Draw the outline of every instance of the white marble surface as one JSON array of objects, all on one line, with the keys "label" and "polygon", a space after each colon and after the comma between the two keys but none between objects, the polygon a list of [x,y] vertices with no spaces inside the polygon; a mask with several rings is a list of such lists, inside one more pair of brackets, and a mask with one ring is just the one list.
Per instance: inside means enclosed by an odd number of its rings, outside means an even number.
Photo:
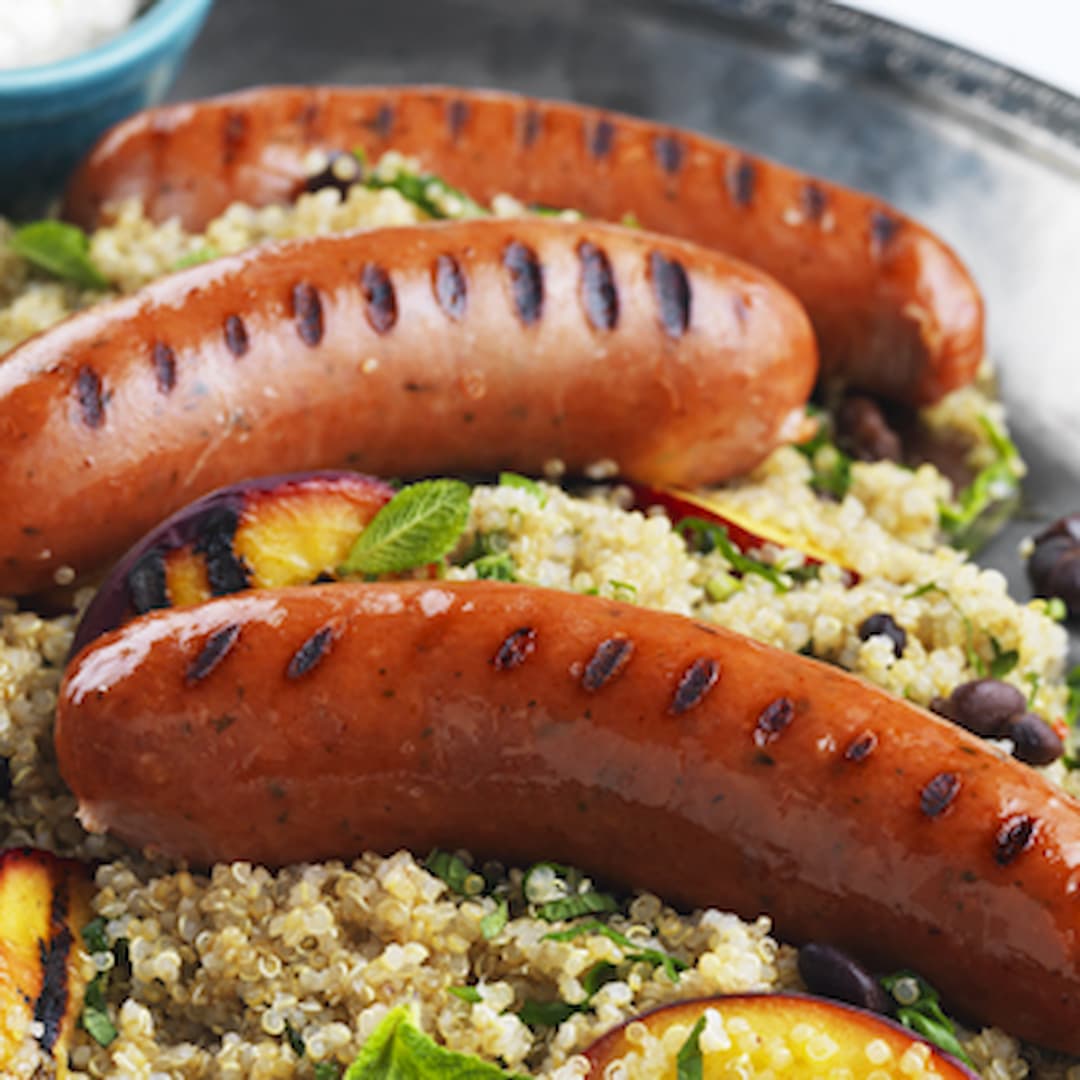
[{"label": "white marble surface", "polygon": [[848,6],[866,11],[923,32],[959,44],[1080,96],[1080,0],[845,0]]}]

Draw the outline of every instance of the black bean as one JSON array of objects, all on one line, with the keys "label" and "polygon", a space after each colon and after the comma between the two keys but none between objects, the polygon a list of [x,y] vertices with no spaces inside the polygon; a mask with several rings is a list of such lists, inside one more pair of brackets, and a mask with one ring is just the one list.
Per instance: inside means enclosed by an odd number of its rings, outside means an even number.
[{"label": "black bean", "polygon": [[341,151],[333,151],[328,154],[326,166],[318,172],[308,177],[303,187],[306,191],[313,192],[328,188],[334,188],[344,197],[350,187],[363,179],[363,168],[361,162],[354,154]]},{"label": "black bean", "polygon": [[1022,692],[1009,684],[990,678],[982,678],[962,684],[953,690],[948,701],[949,718],[961,726],[984,738],[999,738],[1010,719],[1026,710],[1026,700]]},{"label": "black bean", "polygon": [[797,962],[799,973],[809,992],[883,1014],[888,1014],[891,1010],[888,996],[875,978],[844,951],[828,944],[810,943],[799,949]]},{"label": "black bean", "polygon": [[1062,756],[1064,749],[1062,739],[1050,724],[1036,713],[1025,712],[1009,719],[1002,734],[1014,742],[1014,756],[1025,763],[1036,766],[1048,765]]},{"label": "black bean", "polygon": [[879,612],[870,616],[862,622],[858,628],[858,633],[861,640],[866,641],[872,636],[883,635],[889,638],[893,645],[894,654],[898,658],[902,656],[906,647],[907,635],[903,628],[898,625],[889,613]]},{"label": "black bean", "polygon": [[860,395],[852,395],[843,399],[836,411],[835,420],[837,446],[856,460],[871,462],[886,460],[897,462],[902,461],[902,445],[898,435],[889,424],[883,411],[874,399]]},{"label": "black bean", "polygon": [[1028,574],[1035,593],[1043,597],[1058,597],[1063,601],[1069,614],[1075,617],[1080,616],[1080,514],[1071,514],[1057,521],[1036,538],[1035,547],[1028,563]]}]

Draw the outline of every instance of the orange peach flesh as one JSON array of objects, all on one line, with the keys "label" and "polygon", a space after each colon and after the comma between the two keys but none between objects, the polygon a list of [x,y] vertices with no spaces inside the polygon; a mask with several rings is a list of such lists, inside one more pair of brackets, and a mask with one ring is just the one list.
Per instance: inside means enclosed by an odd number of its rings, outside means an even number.
[{"label": "orange peach flesh", "polygon": [[972,1074],[949,1057],[897,1025],[875,1015],[835,1002],[793,994],[760,994],[711,998],[677,1003],[638,1017],[602,1037],[585,1053],[591,1064],[588,1080],[676,1080],[679,1050],[687,1043],[699,1018],[705,1022],[695,1041],[701,1054],[703,1080],[790,1080],[812,1076],[840,1080],[971,1080]]}]

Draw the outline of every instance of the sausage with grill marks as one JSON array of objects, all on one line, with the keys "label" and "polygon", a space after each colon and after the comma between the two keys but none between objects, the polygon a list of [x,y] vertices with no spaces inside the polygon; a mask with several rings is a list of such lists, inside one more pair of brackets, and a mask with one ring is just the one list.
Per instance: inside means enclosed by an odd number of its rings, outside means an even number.
[{"label": "sausage with grill marks", "polygon": [[537,474],[553,459],[579,474],[594,462],[614,461],[625,475],[660,484],[697,485],[744,473],[780,443],[797,435],[817,367],[812,331],[798,302],[763,273],[692,245],[614,226],[540,220],[446,224],[295,241],[206,264],[159,281],[128,298],[87,311],[17,348],[0,367],[0,486],[6,502],[0,520],[0,595],[44,588],[61,565],[86,573],[118,554],[167,514],[220,485],[267,473],[347,466],[378,475],[493,472],[505,468]]},{"label": "sausage with grill marks", "polygon": [[1037,774],[961,729],[842,671],[686,618],[586,596],[514,584],[414,583],[336,585],[256,592],[142,617],[92,643],[70,666],[61,690],[56,732],[58,762],[89,826],[200,864],[241,858],[272,865],[435,846],[518,862],[557,858],[618,886],[649,889],[678,905],[721,907],[751,919],[768,912],[782,939],[833,942],[876,970],[915,968],[941,991],[947,1007],[1055,1048],[1080,1053],[1080,806]]},{"label": "sausage with grill marks", "polygon": [[91,227],[109,202],[128,196],[141,197],[155,221],[177,216],[190,228],[201,228],[236,199],[258,205],[289,201],[303,188],[310,151],[341,152],[363,146],[370,161],[390,148],[418,157],[422,165],[483,202],[504,191],[528,202],[579,209],[588,216],[615,221],[632,212],[643,226],[722,250],[763,268],[791,289],[808,308],[821,344],[824,371],[872,392],[922,405],[973,379],[984,350],[981,294],[957,256],[929,230],[878,199],[750,155],[731,145],[668,126],[593,108],[497,93],[434,87],[318,88],[264,87],[195,103],[172,105],[139,114],[106,133],[68,186],[67,215]]}]

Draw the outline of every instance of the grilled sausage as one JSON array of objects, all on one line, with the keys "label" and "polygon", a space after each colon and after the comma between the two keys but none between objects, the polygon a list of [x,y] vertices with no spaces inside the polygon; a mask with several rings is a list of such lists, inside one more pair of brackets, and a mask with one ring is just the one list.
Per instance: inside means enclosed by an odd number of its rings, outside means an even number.
[{"label": "grilled sausage", "polygon": [[627,475],[662,483],[701,484],[742,473],[798,431],[817,368],[812,330],[797,301],[760,272],[689,244],[613,226],[541,220],[506,222],[491,220],[308,239],[216,261],[162,280],[128,298],[83,313],[16,349],[0,367],[0,486],[6,502],[0,520],[0,595],[47,585],[58,566],[90,570],[121,551],[171,511],[219,485],[260,474],[347,465],[378,476],[518,469],[536,474],[555,458],[573,473],[612,458]]},{"label": "grilled sausage", "polygon": [[761,267],[792,289],[808,308],[819,338],[825,371],[872,392],[923,404],[972,379],[983,354],[983,309],[979,292],[955,254],[928,230],[881,201],[759,158],[700,135],[598,109],[501,94],[429,87],[360,89],[279,87],[265,88],[141,113],[106,134],[74,177],[68,192],[67,214],[88,227],[99,220],[104,203],[139,195],[157,221],[178,215],[188,227],[199,229],[236,199],[259,205],[292,199],[302,185],[309,151],[365,149],[371,161],[390,147],[418,157],[423,165],[482,201],[504,191],[530,202],[578,209],[592,217],[617,221],[631,211],[644,227],[715,247]]},{"label": "grilled sausage", "polygon": [[88,826],[199,864],[239,858],[272,864],[437,846],[517,861],[551,858],[578,864],[602,880],[655,891],[677,905],[718,905],[750,918],[767,911],[783,938],[831,942],[881,970],[911,966],[937,986],[949,1006],[1049,1046],[1080,1053],[1080,807],[1032,770],[995,752],[972,735],[839,670],[682,617],[585,596],[499,583],[413,583],[315,586],[221,598],[195,608],[149,614],[98,640],[76,658],[62,685],[56,732],[57,759]]}]

